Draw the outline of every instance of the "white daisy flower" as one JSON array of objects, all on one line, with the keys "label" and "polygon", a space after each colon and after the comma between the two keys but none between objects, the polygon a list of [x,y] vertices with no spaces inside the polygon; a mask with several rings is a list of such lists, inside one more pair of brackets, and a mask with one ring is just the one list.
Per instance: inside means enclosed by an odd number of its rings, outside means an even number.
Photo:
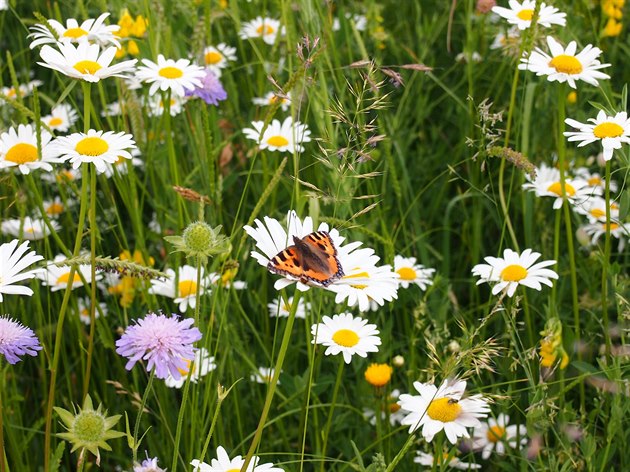
[{"label": "white daisy flower", "polygon": [[[267,305],[270,317],[288,317],[293,306],[294,301],[294,297],[289,297],[286,302],[282,297],[278,297]],[[298,305],[296,308],[295,318],[306,319],[306,312],[311,310],[311,304],[307,302],[302,298],[298,301]]]},{"label": "white daisy flower", "polygon": [[24,84],[19,84],[17,91],[14,86],[8,87],[2,87],[0,90],[0,99],[14,100],[19,96],[20,98],[24,98],[30,95],[35,87],[39,86],[43,83],[39,80],[34,80]]},{"label": "white daisy flower", "polygon": [[[262,366],[258,368],[256,372],[250,375],[250,381],[262,384],[268,384],[272,381],[275,371],[275,369],[271,367],[264,367]],[[280,381],[277,382],[280,384]]]},{"label": "white daisy flower", "polygon": [[293,118],[289,116],[281,123],[275,118],[262,133],[264,121],[256,121],[252,122],[253,128],[244,128],[243,132],[246,138],[256,141],[258,143],[261,150],[267,149],[270,151],[289,152],[293,153],[300,152],[304,152],[304,147],[300,144],[311,141],[310,132],[306,124],[302,124],[300,121],[293,122]]},{"label": "white daisy flower", "polygon": [[[610,236],[619,240],[618,245],[618,250],[619,252],[623,251],[626,245],[626,241],[630,236],[630,223],[615,222],[611,221],[610,226]],[[583,227],[584,231],[591,237],[591,244],[595,246],[601,237],[605,235],[607,226],[605,222],[596,222],[598,223],[588,224]]]},{"label": "white daisy flower", "polygon": [[[81,297],[77,299],[78,305],[78,312],[80,320],[84,324],[89,326],[91,323],[90,309],[91,305],[91,301],[90,297]],[[107,303],[100,302],[97,307],[95,311],[95,319],[98,319],[102,313],[105,317],[108,313]]]},{"label": "white daisy flower", "polygon": [[132,135],[122,132],[116,133],[112,131],[98,131],[91,129],[86,133],[74,133],[70,135],[56,138],[51,144],[56,154],[60,156],[65,160],[70,160],[74,169],[81,166],[82,163],[93,163],[98,173],[104,173],[107,169],[106,164],[115,164],[120,158],[132,159],[131,151],[136,148]]},{"label": "white daisy flower", "polygon": [[[196,305],[197,279],[197,271],[196,267],[185,265],[178,269],[177,276],[173,269],[167,269],[166,273],[167,275],[166,279],[157,279],[151,280],[152,287],[149,289],[149,293],[163,296],[174,299],[175,303],[179,304],[179,311],[183,313],[189,308],[194,309]],[[209,282],[202,267],[201,272],[201,284],[199,288],[200,297],[209,291]]]},{"label": "white daisy flower", "polygon": [[[604,178],[600,174],[596,172],[591,172],[588,168],[584,167],[579,167],[575,169],[574,174],[578,177],[586,181],[589,186],[595,188],[599,187],[603,193],[606,183]],[[617,182],[611,179],[609,186],[612,193],[617,192],[618,188]]]},{"label": "white daisy flower", "polygon": [[258,16],[256,19],[243,23],[239,35],[241,39],[256,38],[262,38],[265,43],[272,45],[276,42],[276,37],[279,35],[284,36],[284,27],[280,25],[280,21],[275,19]]},{"label": "white daisy flower", "polygon": [[[591,224],[599,222],[604,223],[606,220],[606,199],[596,196],[579,205],[573,207],[577,213],[581,214],[586,216]],[[618,222],[619,216],[619,206],[616,202],[611,202],[610,207],[610,217],[612,222]]]},{"label": "white daisy flower", "polygon": [[337,255],[345,274],[342,278],[327,287],[327,289],[336,293],[335,302],[339,304],[345,301],[349,307],[358,306],[359,311],[367,311],[373,308],[372,303],[382,307],[385,303],[397,298],[397,293],[399,285],[399,277],[397,273],[393,272],[390,265],[376,266],[380,258],[374,255],[372,249],[364,248],[348,253],[346,249],[351,249],[353,245],[349,244]]},{"label": "white daisy flower", "polygon": [[439,471],[443,465],[460,470],[469,470],[480,469],[481,465],[474,463],[465,462],[454,456],[449,458],[449,453],[444,453],[442,457],[435,457],[431,454],[418,451],[417,454],[413,461],[426,467],[437,468]]},{"label": "white daisy flower", "polygon": [[591,85],[598,86],[598,80],[610,79],[610,76],[598,70],[610,66],[610,64],[602,64],[597,59],[602,52],[599,48],[588,45],[576,56],[577,45],[575,41],[571,41],[566,49],[553,38],[549,36],[547,40],[551,56],[537,47],[528,57],[523,56],[519,65],[519,69],[535,72],[537,76],[547,75],[549,81],[567,82],[572,88],[576,88],[576,80],[583,80]]},{"label": "white daisy flower", "polygon": [[[50,218],[59,218],[63,213],[66,209],[66,205],[58,195],[54,199],[50,200],[43,200],[43,206],[46,213]],[[67,202],[68,206],[72,203],[68,200]]]},{"label": "white daisy flower", "polygon": [[[69,280],[71,270],[71,266],[57,266],[56,264],[65,260],[67,258],[63,255],[57,255],[45,268],[42,273],[37,274],[37,277],[42,280],[44,285],[49,286],[52,292],[61,290],[65,290]],[[88,285],[92,282],[91,273],[91,266],[88,264],[77,265],[72,282],[72,290],[84,285],[79,272],[83,277]],[[96,273],[96,280],[100,280],[102,274]]]},{"label": "white daisy flower", "polygon": [[[509,0],[509,4],[510,8],[506,8],[498,6],[493,6],[492,11],[498,15],[506,19],[509,23],[517,26],[519,30],[524,30],[530,27],[533,16],[536,6],[536,0],[524,0],[520,2],[516,0]],[[553,6],[549,6],[542,2],[539,9],[537,24],[546,27],[550,27],[554,25],[566,26],[566,13],[561,12]]]},{"label": "white daisy flower", "polygon": [[236,48],[229,46],[225,43],[221,43],[216,46],[209,46],[205,48],[203,53],[205,66],[212,71],[218,79],[220,78],[222,73],[222,69],[228,67],[229,63],[237,60],[236,52]]},{"label": "white daisy flower", "polygon": [[608,116],[604,111],[600,110],[596,118],[591,118],[587,120],[594,124],[582,123],[575,120],[568,118],[564,121],[568,125],[580,131],[575,131],[563,132],[569,141],[580,141],[577,147],[581,147],[599,140],[603,148],[603,157],[605,161],[612,159],[614,149],[620,149],[623,143],[627,144],[630,143],[630,120],[626,112],[620,112],[613,116]]},{"label": "white daisy flower", "polygon": [[42,174],[41,179],[46,182],[58,185],[64,184],[69,182],[73,182],[81,179],[81,172],[80,168],[74,169],[70,168],[70,169],[61,168],[55,172],[46,174]]},{"label": "white daisy flower", "polygon": [[336,355],[341,353],[346,364],[350,363],[353,355],[357,355],[361,357],[365,358],[369,352],[378,352],[378,346],[381,345],[381,340],[378,336],[379,332],[375,324],[367,324],[368,320],[363,319],[359,317],[355,318],[351,313],[340,313],[332,317],[324,316],[321,323],[313,324],[311,328],[311,333],[314,337],[312,343],[326,346],[325,355]]},{"label": "white daisy flower", "polygon": [[111,65],[117,50],[114,46],[101,50],[98,44],[83,42],[76,47],[70,43],[58,45],[59,51],[46,44],[40,51],[40,56],[44,62],[38,62],[39,65],[56,70],[71,78],[80,79],[90,82],[96,82],[109,77],[124,77],[124,73],[133,71],[136,59],[125,61]]},{"label": "white daisy flower", "polygon": [[505,289],[509,297],[513,296],[518,286],[523,285],[541,291],[542,284],[552,287],[551,279],[558,279],[558,273],[546,267],[556,264],[556,260],[548,260],[534,263],[542,255],[527,248],[520,254],[510,249],[505,249],[502,258],[488,256],[483,259],[489,264],[478,264],[473,267],[472,272],[474,276],[480,277],[476,285],[486,282],[498,282],[492,289],[492,294],[496,295]]},{"label": "white daisy flower", "polygon": [[136,77],[146,83],[152,84],[149,90],[149,96],[154,95],[158,90],[165,91],[170,89],[173,95],[184,97],[186,89],[190,91],[202,86],[201,78],[204,78],[206,73],[204,68],[191,63],[189,59],[178,59],[180,60],[166,59],[162,54],[158,54],[157,64],[147,59],[142,60],[144,66],[140,66],[136,72]]},{"label": "white daisy flower", "polygon": [[[389,412],[389,421],[391,426],[395,426],[401,422],[402,420],[409,412],[401,408],[398,402],[401,390],[395,389],[387,396],[387,403],[385,406],[388,411],[381,411],[381,419],[386,420]],[[374,410],[366,408],[363,411],[364,416],[373,427],[377,422],[376,414]]]},{"label": "white daisy flower", "polygon": [[455,444],[459,437],[469,438],[470,436],[466,428],[480,426],[481,424],[478,418],[486,418],[490,409],[486,401],[480,394],[462,398],[466,387],[466,381],[445,379],[439,388],[429,383],[414,382],[414,387],[421,395],[401,394],[399,402],[400,406],[410,412],[402,421],[401,424],[410,426],[409,434],[422,427],[422,434],[426,441],[431,442],[437,432],[444,431],[450,443]]},{"label": "white daisy flower", "polygon": [[[210,372],[216,369],[215,358],[209,354],[207,349],[203,347],[196,351],[194,360],[192,364],[193,371],[190,378],[193,383],[197,383],[201,378],[205,376]],[[187,365],[187,369],[178,369],[181,375],[181,379],[177,380],[170,374],[165,380],[166,387],[180,389],[187,379],[191,366],[191,360],[184,359]]]},{"label": "white daisy flower", "polygon": [[280,102],[280,107],[282,111],[286,111],[290,108],[291,102],[291,95],[289,91],[285,96],[276,95],[274,92],[269,92],[262,97],[254,97],[252,100],[253,104],[259,106],[270,106],[276,103]]},{"label": "white daisy flower", "polygon": [[105,163],[105,169],[104,174],[107,178],[111,178],[116,174],[120,175],[124,175],[128,173],[128,165],[132,165],[134,167],[140,167],[144,165],[143,160],[138,157],[142,154],[139,149],[133,148],[130,152],[132,159],[126,159],[120,156],[118,158],[114,163]]},{"label": "white daisy flower", "polygon": [[[147,103],[148,107],[148,116],[161,116],[165,113],[166,104],[163,99],[161,94],[156,94],[148,97]],[[183,112],[184,106],[187,100],[183,97],[172,95],[170,101],[170,105],[169,112],[171,116],[176,116]]]},{"label": "white daisy flower", "polygon": [[27,267],[43,259],[43,256],[39,255],[34,251],[27,252],[29,248],[30,241],[24,241],[18,246],[18,240],[14,238],[11,242],[0,244],[0,302],[3,302],[3,294],[22,295],[33,296],[33,290],[25,286],[15,284],[19,281],[32,279],[45,270],[41,268],[26,270]]},{"label": "white daisy flower", "polygon": [[509,28],[506,32],[502,30],[498,32],[490,46],[490,49],[503,49],[520,42],[520,30],[515,26]]},{"label": "white daisy flower", "polygon": [[432,277],[436,269],[426,268],[422,265],[416,263],[416,258],[412,257],[406,258],[396,254],[394,261],[394,270],[399,276],[399,283],[401,287],[408,288],[410,284],[414,283],[420,287],[423,291],[427,289],[427,286],[433,285]]},{"label": "white daisy flower", "polygon": [[50,142],[52,138],[51,134],[42,129],[40,137],[41,151],[41,156],[38,152],[36,131],[32,125],[28,125],[20,124],[16,130],[12,127],[6,132],[0,134],[0,169],[4,168],[15,167],[23,174],[29,174],[31,170],[40,169],[50,172],[53,169],[50,163],[58,163],[63,161],[56,157],[54,152],[51,147]]},{"label": "white daisy flower", "polygon": [[[193,472],[227,472],[240,471],[246,461],[238,454],[234,459],[230,459],[225,449],[221,445],[217,449],[217,459],[212,459],[210,465],[197,459],[192,460],[190,464],[194,467]],[[260,460],[259,456],[253,456],[251,461],[247,468],[246,472],[282,472],[284,470],[269,463],[258,465]]]},{"label": "white daisy flower", "polygon": [[236,290],[243,290],[247,288],[247,282],[238,280],[233,280],[237,273],[236,269],[227,269],[221,274],[213,272],[208,274],[208,277],[211,285],[229,289],[229,288],[233,288]]},{"label": "white daisy flower", "polygon": [[123,114],[125,107],[124,103],[118,102],[120,101],[116,101],[106,105],[104,110],[100,113],[102,117],[115,116],[119,116]]},{"label": "white daisy flower", "polygon": [[[554,198],[553,209],[561,209],[563,201],[559,169],[548,167],[544,165],[537,169],[535,180],[523,184],[522,188],[534,191],[537,197],[550,197]],[[582,205],[591,198],[602,193],[601,188],[590,187],[585,180],[578,178],[573,179],[565,178],[565,192],[567,200],[573,205]],[[530,180],[529,174],[526,174],[526,178]]]},{"label": "white daisy flower", "polygon": [[[49,229],[43,219],[37,219],[27,216],[22,219],[12,219],[4,220],[0,225],[2,233],[17,237],[21,237],[28,240],[39,240],[47,237],[50,233]],[[62,227],[55,221],[51,219],[50,224],[55,232],[59,231]]]},{"label": "white daisy flower", "polygon": [[45,116],[41,118],[42,122],[46,124],[50,129],[59,132],[67,132],[76,122],[78,118],[78,114],[70,105],[62,103],[56,106],[51,110],[51,114]]},{"label": "white daisy flower", "polygon": [[506,454],[506,446],[515,449],[527,443],[527,430],[525,425],[509,425],[509,416],[502,413],[495,419],[489,417],[487,423],[483,423],[473,431],[473,448],[476,450],[482,450],[482,459],[488,459],[494,450],[498,455]]},{"label": "white daisy flower", "polygon": [[27,36],[34,39],[30,45],[30,49],[45,44],[49,44],[86,43],[91,42],[103,45],[111,44],[119,48],[120,44],[115,33],[120,29],[120,25],[108,25],[104,24],[105,19],[111,14],[107,12],[102,14],[96,19],[90,19],[86,20],[79,25],[76,19],[70,19],[66,20],[66,26],[59,22],[53,19],[49,19],[48,23],[56,32],[58,39],[54,37],[46,25],[41,24],[37,24],[29,28],[33,32]]}]

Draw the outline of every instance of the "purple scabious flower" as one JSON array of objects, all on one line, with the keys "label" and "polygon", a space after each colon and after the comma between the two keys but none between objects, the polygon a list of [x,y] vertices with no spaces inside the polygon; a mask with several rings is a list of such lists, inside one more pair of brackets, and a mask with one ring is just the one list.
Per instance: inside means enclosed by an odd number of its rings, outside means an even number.
[{"label": "purple scabious flower", "polygon": [[186,90],[186,96],[192,96],[200,98],[208,104],[218,106],[218,102],[227,99],[227,93],[219,80],[210,69],[206,69],[206,74],[202,81],[202,86],[198,87],[191,91]]},{"label": "purple scabious flower", "polygon": [[175,315],[168,317],[162,314],[149,313],[144,319],[136,320],[136,324],[128,327],[123,335],[116,343],[116,352],[122,356],[130,358],[125,367],[129,371],[140,360],[148,360],[146,370],[150,373],[155,367],[155,376],[160,379],[166,379],[170,373],[176,380],[181,379],[181,372],[187,372],[189,365],[187,361],[194,361],[195,351],[192,344],[201,339],[202,335],[198,328],[190,326],[195,322],[191,317],[180,321],[179,316]]},{"label": "purple scabious flower", "polygon": [[141,464],[135,463],[134,466],[133,472],[167,472],[158,466],[158,461],[157,456],[156,458],[148,459],[144,460]]},{"label": "purple scabious flower", "polygon": [[20,356],[27,354],[32,356],[36,356],[38,351],[42,349],[35,334],[31,329],[12,319],[5,315],[0,318],[0,352],[7,360],[11,364],[15,364],[21,360]]}]

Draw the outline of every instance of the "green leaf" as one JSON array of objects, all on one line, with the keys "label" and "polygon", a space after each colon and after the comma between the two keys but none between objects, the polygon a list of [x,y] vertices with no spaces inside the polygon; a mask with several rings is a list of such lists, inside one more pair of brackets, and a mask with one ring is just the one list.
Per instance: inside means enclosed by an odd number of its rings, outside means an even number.
[{"label": "green leaf", "polygon": [[49,472],[56,472],[59,468],[65,447],[66,442],[60,442],[57,446],[56,450],[51,458]]}]

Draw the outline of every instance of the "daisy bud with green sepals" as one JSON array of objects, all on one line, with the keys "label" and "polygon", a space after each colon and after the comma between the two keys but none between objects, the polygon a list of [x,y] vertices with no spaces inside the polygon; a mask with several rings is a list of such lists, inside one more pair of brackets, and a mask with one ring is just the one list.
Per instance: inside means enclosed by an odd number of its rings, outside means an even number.
[{"label": "daisy bud with green sepals", "polygon": [[182,236],[175,236],[165,237],[166,240],[175,246],[175,251],[181,251],[185,253],[187,257],[198,258],[205,263],[208,257],[215,256],[219,254],[228,253],[231,249],[231,245],[228,238],[221,234],[222,225],[213,228],[203,221],[198,221],[190,224],[184,231]]},{"label": "daisy bud with green sepals", "polygon": [[120,437],[125,435],[125,433],[112,430],[122,415],[115,415],[108,418],[100,403],[96,411],[93,407],[92,398],[87,394],[82,407],[74,414],[60,407],[55,407],[54,409],[60,417],[64,427],[68,431],[57,435],[73,444],[72,452],[81,449],[79,458],[79,462],[84,461],[84,455],[86,450],[95,455],[96,459],[96,464],[100,466],[100,454],[99,447],[110,452],[111,448],[107,443],[108,440]]}]

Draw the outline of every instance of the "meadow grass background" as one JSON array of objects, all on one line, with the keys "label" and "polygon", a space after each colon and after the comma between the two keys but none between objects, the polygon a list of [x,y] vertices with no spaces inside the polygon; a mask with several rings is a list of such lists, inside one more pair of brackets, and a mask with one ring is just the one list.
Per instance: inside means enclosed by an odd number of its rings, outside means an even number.
[{"label": "meadow grass background", "polygon": [[[566,147],[566,159],[580,163],[600,151],[599,143],[580,149],[558,137],[558,103],[572,90],[522,70],[514,83],[518,53],[489,48],[496,34],[507,29],[505,22],[475,12],[475,1],[238,1],[219,2],[113,1],[13,2],[10,11],[0,11],[0,79],[4,86],[41,79],[37,100],[31,95],[15,104],[1,103],[2,130],[45,114],[61,98],[83,114],[82,88],[72,80],[37,65],[38,50],[29,50],[28,27],[38,22],[33,13],[60,20],[93,18],[110,11],[109,24],[117,22],[123,8],[148,19],[147,35],[137,40],[141,58],[201,58],[204,46],[224,42],[237,48],[237,59],[220,77],[229,97],[216,108],[193,100],[171,121],[178,182],[169,157],[166,117],[149,117],[141,99],[149,90],[127,91],[119,79],[107,79],[92,87],[92,128],[132,133],[145,165],[109,179],[97,176],[97,255],[117,257],[123,250],[138,251],[160,271],[186,263],[162,236],[180,233],[199,216],[199,206],[171,190],[175,183],[209,197],[202,216],[212,226],[221,225],[232,244],[230,254],[209,261],[207,272],[239,267],[236,279],[248,282],[245,290],[218,288],[200,299],[201,345],[216,356],[217,369],[190,387],[177,468],[191,471],[191,459],[210,461],[220,444],[231,454],[245,454],[255,431],[267,388],[248,379],[259,366],[273,366],[287,319],[270,318],[266,304],[278,295],[272,286],[276,278],[248,256],[253,246],[242,226],[266,215],[282,220],[289,209],[339,229],[350,240],[361,240],[391,265],[396,254],[417,257],[420,263],[436,269],[434,284],[425,292],[416,287],[399,291],[397,300],[363,316],[379,326],[383,342],[378,353],[345,366],[328,438],[321,437],[328,419],[339,360],[311,347],[310,326],[323,316],[344,311],[329,293],[312,289],[304,295],[313,307],[305,321],[298,318],[258,456],[287,470],[363,470],[378,452],[388,465],[408,440],[407,428],[384,421],[373,427],[363,416],[363,408],[379,408],[385,400],[362,377],[368,364],[405,357],[386,389],[410,393],[412,382],[466,376],[470,391],[494,398],[493,414],[509,413],[514,423],[527,424],[529,445],[483,461],[483,470],[625,470],[628,466],[628,364],[626,335],[629,306],[628,253],[614,245],[607,265],[601,244],[583,248],[574,235],[582,217],[571,213],[571,234],[549,202],[521,189],[526,180],[522,169],[486,151],[491,143],[512,148],[536,164],[552,165],[560,147]],[[85,286],[73,290],[61,339],[55,336],[63,295],[33,281],[33,297],[6,296],[0,308],[35,330],[45,350],[14,366],[0,363],[7,471],[43,471],[45,421],[53,348],[61,342],[55,405],[69,410],[82,402],[89,330],[77,317],[77,298],[90,295]],[[156,310],[178,313],[171,300],[148,293],[149,282],[140,278],[132,305],[122,308],[117,296],[97,291],[109,314],[97,319],[89,394],[112,414],[128,415],[132,430],[149,375],[139,366],[127,372],[114,344],[130,321]],[[576,101],[567,101],[566,116],[582,121],[595,115],[594,101],[618,112],[627,109],[622,91],[630,75],[628,35],[601,37],[606,19],[596,1],[558,1],[553,4],[569,14],[566,28],[535,29],[526,46],[541,45],[548,32],[565,44],[571,40],[600,47],[611,78],[595,87],[579,83]],[[487,285],[476,286],[471,267],[513,246],[499,199],[501,179],[517,244],[553,259],[556,241],[559,253],[555,289],[520,290],[499,309]],[[77,229],[81,182],[45,183],[41,171],[26,176],[13,172],[0,173],[0,220],[38,213],[42,201],[56,197],[75,202],[60,218],[59,240],[71,249]],[[161,467],[170,467],[183,392],[154,381],[139,428],[145,434],[138,455],[159,456]],[[314,139],[300,156],[260,151],[240,132],[254,121],[272,118],[291,116],[309,125]],[[537,352],[545,322],[554,316],[561,320],[569,367],[543,372]],[[241,23],[261,14],[280,19],[287,34],[272,46],[237,36]],[[111,440],[112,452],[102,451],[102,470],[132,470],[132,455],[125,438]],[[269,78],[293,96],[290,112],[253,106],[251,100],[275,89]],[[581,342],[577,344],[568,251],[568,238],[574,240]],[[51,451],[61,470],[75,470],[77,457],[54,436]],[[628,169],[627,147],[613,157],[612,174],[623,196]],[[602,270],[606,271],[612,354],[604,354],[606,328],[602,316]],[[403,471],[421,468],[412,462],[414,449],[432,452],[443,444],[419,440],[395,468]],[[56,239],[50,236],[31,244],[48,261],[62,251]],[[105,118],[99,112],[116,99],[128,102],[126,114]],[[344,13],[363,13],[368,27],[360,32]],[[217,409],[217,384],[233,388]],[[216,414],[216,423],[205,459],[200,455]],[[509,140],[504,140],[508,113],[511,117]],[[334,17],[340,18],[341,30],[331,31]],[[64,431],[54,415],[52,432]],[[89,249],[90,234],[84,234],[82,248]],[[480,61],[464,60],[475,52],[482,56]],[[296,53],[301,42],[305,60]],[[473,462],[474,453],[459,458]],[[125,430],[123,416],[116,429]],[[91,457],[85,470],[95,468]]]}]

